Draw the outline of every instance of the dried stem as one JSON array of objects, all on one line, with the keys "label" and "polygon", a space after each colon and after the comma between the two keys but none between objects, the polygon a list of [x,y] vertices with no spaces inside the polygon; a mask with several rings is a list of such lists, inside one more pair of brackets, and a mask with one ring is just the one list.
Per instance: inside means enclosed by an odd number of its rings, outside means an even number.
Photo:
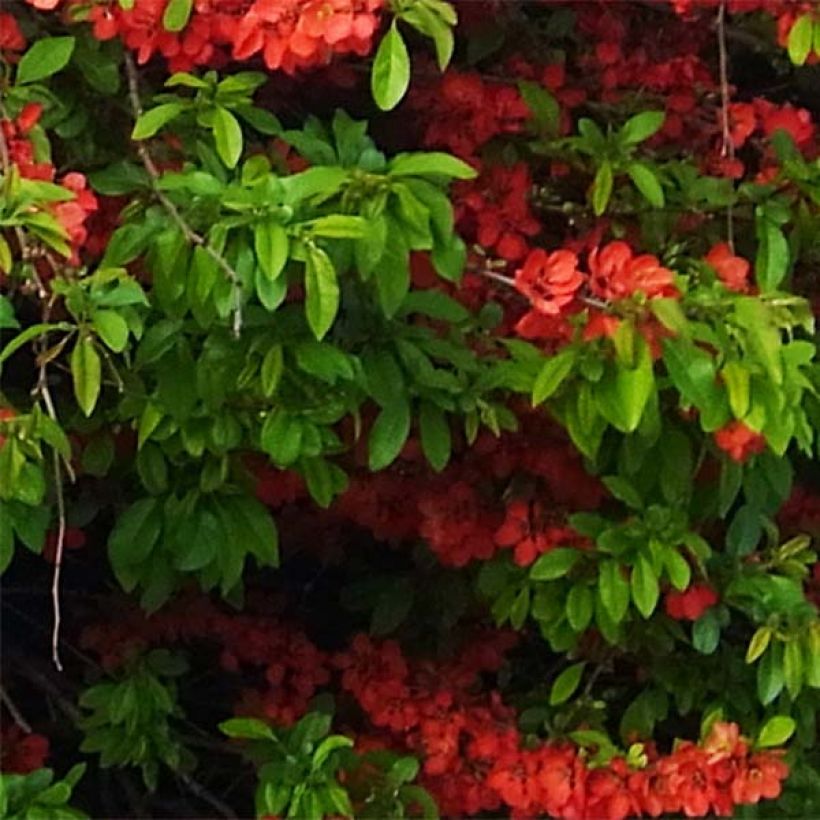
[{"label": "dried stem", "polygon": [[[733,160],[735,156],[734,147],[731,135],[729,111],[730,93],[728,78],[728,55],[726,31],[726,0],[721,0],[718,10],[716,25],[719,56],[722,137],[721,156]],[[727,226],[727,241],[733,254],[734,252],[734,220],[733,207],[731,201],[727,206],[726,212]]]},{"label": "dried stem", "polygon": [[21,730],[28,734],[32,732],[31,727],[16,706],[4,687],[0,683],[0,699],[7,709],[15,723]]},{"label": "dried stem", "polygon": [[[176,224],[188,242],[203,249],[223,271],[231,285],[234,299],[233,316],[233,331],[236,338],[240,335],[242,324],[241,280],[237,272],[218,251],[213,248],[204,237],[193,229],[186,221],[176,206],[159,186],[161,175],[145,143],[137,140],[136,149],[142,164],[149,176],[154,195]],[[139,95],[139,80],[135,63],[131,54],[126,52],[124,58],[128,84],[130,104],[135,120],[142,115],[142,107]]]}]

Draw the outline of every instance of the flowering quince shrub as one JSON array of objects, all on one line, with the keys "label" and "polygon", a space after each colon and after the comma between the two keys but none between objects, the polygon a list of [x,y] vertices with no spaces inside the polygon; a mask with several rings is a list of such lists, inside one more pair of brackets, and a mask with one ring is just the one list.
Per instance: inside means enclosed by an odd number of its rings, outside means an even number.
[{"label": "flowering quince shrub", "polygon": [[817,483],[820,372],[815,335],[820,257],[820,156],[812,80],[820,54],[820,10],[805,0],[531,0],[11,0],[0,11],[0,563],[4,588],[0,814],[14,818],[107,816],[624,818],[673,816],[808,817],[820,815],[820,755],[816,739],[820,686],[820,490]]}]

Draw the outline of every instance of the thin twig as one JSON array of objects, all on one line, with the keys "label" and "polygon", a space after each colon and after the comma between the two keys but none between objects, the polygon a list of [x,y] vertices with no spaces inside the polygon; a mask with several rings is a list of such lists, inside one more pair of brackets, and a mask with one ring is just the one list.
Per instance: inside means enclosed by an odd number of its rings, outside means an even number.
[{"label": "thin twig", "polygon": [[187,774],[177,771],[175,773],[178,778],[192,794],[215,809],[222,817],[229,818],[237,818],[236,814],[227,804],[220,800],[200,783]]},{"label": "thin twig", "polygon": [[[730,160],[735,158],[734,146],[731,134],[729,111],[730,93],[728,78],[728,53],[726,37],[726,0],[721,0],[718,10],[716,26],[719,54],[719,62],[721,105],[722,140],[721,151],[721,156]],[[734,240],[734,219],[732,202],[728,202],[726,210],[727,226],[727,242],[733,254],[735,249]]]},{"label": "thin twig", "polygon": [[[161,175],[144,141],[136,141],[136,149],[142,164],[149,176],[154,195],[176,224],[188,242],[203,249],[222,270],[229,281],[233,292],[233,331],[236,338],[240,335],[242,323],[241,284],[240,276],[221,254],[214,249],[204,237],[193,229],[186,221],[176,206],[159,186]],[[124,58],[128,83],[130,104],[135,120],[142,115],[142,107],[139,95],[139,79],[135,63],[130,53],[126,52]]]},{"label": "thin twig", "polygon": [[15,723],[21,730],[27,734],[31,734],[32,730],[30,726],[14,703],[4,687],[0,683],[0,699],[6,707]]},{"label": "thin twig", "polygon": [[[509,277],[505,276],[485,267],[469,265],[467,270],[489,279],[500,283],[511,288],[515,289],[515,280]],[[579,301],[588,306],[603,310],[610,310],[611,306],[608,302],[580,293],[577,297]]]}]

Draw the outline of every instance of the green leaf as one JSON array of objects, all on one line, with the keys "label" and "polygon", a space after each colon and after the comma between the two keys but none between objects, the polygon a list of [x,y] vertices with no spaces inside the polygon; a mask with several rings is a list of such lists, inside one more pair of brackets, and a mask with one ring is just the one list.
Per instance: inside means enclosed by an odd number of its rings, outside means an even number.
[{"label": "green leaf", "polygon": [[181,103],[175,102],[160,105],[145,112],[139,117],[134,126],[131,136],[132,140],[144,140],[153,136],[165,125],[177,117],[185,109]]},{"label": "green leaf", "polygon": [[787,40],[787,48],[790,60],[793,64],[801,66],[805,63],[812,49],[814,30],[813,14],[807,13],[798,17],[789,32]]},{"label": "green leaf", "polygon": [[755,274],[758,285],[763,293],[768,293],[776,290],[787,274],[790,260],[789,246],[786,238],[781,229],[776,223],[765,217],[758,216],[755,225],[758,242],[758,249],[755,264]]},{"label": "green leaf", "polygon": [[613,187],[613,171],[611,163],[607,160],[604,160],[599,167],[594,178],[591,190],[591,200],[594,212],[596,216],[601,216],[605,211],[610,200]]},{"label": "green leaf", "polygon": [[314,219],[303,225],[316,236],[328,238],[362,238],[368,232],[368,222],[363,218],[358,216],[341,214],[332,214]]},{"label": "green leaf", "polygon": [[550,91],[541,85],[530,81],[519,81],[518,86],[521,96],[532,114],[539,131],[549,136],[556,136],[559,130],[560,122],[560,106]]},{"label": "green leaf", "polygon": [[12,529],[11,523],[4,510],[0,506],[0,575],[2,575],[8,567],[13,557],[14,551],[14,535]]},{"label": "green leaf", "polygon": [[783,671],[785,683],[788,692],[792,699],[796,699],[802,689],[803,681],[803,656],[801,647],[799,641],[795,638],[784,643],[783,654]]},{"label": "green leaf", "polygon": [[635,145],[649,138],[659,131],[665,122],[665,113],[661,111],[646,111],[633,116],[624,124],[619,133],[621,140],[627,145]]},{"label": "green leaf", "polygon": [[262,740],[275,740],[276,736],[270,726],[259,719],[249,718],[233,718],[219,723],[219,729],[227,736],[233,738],[253,739]]},{"label": "green leaf", "polygon": [[397,27],[395,19],[380,43],[373,64],[371,76],[371,88],[374,99],[381,110],[386,111],[392,110],[403,98],[409,86],[410,78],[410,57],[405,43]]},{"label": "green leaf", "polygon": [[173,32],[178,32],[183,30],[188,24],[193,6],[193,0],[170,0],[165,9],[162,20],[163,26],[166,31]]},{"label": "green leaf", "polygon": [[591,621],[593,613],[594,604],[592,592],[588,586],[583,584],[577,584],[572,587],[568,595],[566,603],[566,614],[568,622],[574,631],[581,632],[587,628]]},{"label": "green leaf", "polygon": [[649,618],[654,611],[659,597],[659,588],[657,576],[650,562],[645,556],[641,555],[632,570],[631,581],[632,598],[638,610],[644,618]]},{"label": "green leaf", "polygon": [[16,82],[19,85],[29,84],[46,78],[53,75],[61,70],[68,64],[75,46],[75,37],[47,37],[41,39],[37,39],[31,47],[23,56],[18,64]]},{"label": "green leaf", "polygon": [[254,228],[254,248],[259,265],[265,276],[271,281],[276,279],[282,272],[287,261],[289,252],[289,239],[285,229],[276,219],[268,219],[256,224]]},{"label": "green leaf", "polygon": [[108,541],[109,558],[115,571],[122,567],[141,563],[150,555],[158,538],[162,524],[162,519],[157,500],[153,498],[146,498],[137,501],[118,517]]},{"label": "green leaf", "polygon": [[770,718],[761,729],[758,735],[756,745],[760,748],[765,748],[777,746],[782,746],[793,734],[796,728],[796,723],[794,719],[788,716],[777,715]]},{"label": "green leaf", "polygon": [[610,363],[604,376],[595,386],[595,394],[598,410],[602,416],[621,432],[628,433],[635,431],[638,427],[655,385],[652,361],[647,344],[639,336],[637,341],[638,351],[637,365],[632,369],[616,363]]},{"label": "green leaf", "polygon": [[392,402],[384,406],[374,423],[369,436],[369,469],[374,472],[383,469],[392,463],[398,456],[407,439],[410,431],[411,415],[410,403],[405,396],[398,395]]},{"label": "green leaf", "polygon": [[101,385],[101,364],[100,357],[96,350],[92,339],[86,336],[78,338],[70,356],[70,366],[75,396],[81,410],[86,416],[90,416],[96,405],[99,396]]},{"label": "green leaf", "polygon": [[118,353],[123,352],[127,344],[129,330],[127,322],[118,312],[111,310],[96,310],[92,317],[92,325],[99,336],[109,349]]},{"label": "green leaf", "polygon": [[214,113],[213,126],[213,131],[217,152],[220,158],[228,168],[235,168],[241,156],[243,145],[242,129],[238,120],[229,110],[221,106],[217,106]]},{"label": "green leaf", "polygon": [[709,608],[694,624],[692,630],[692,639],[694,648],[699,652],[706,655],[711,654],[716,650],[720,640],[720,624],[714,608]]},{"label": "green leaf", "polygon": [[623,576],[620,564],[613,560],[607,560],[601,563],[598,584],[601,601],[607,613],[616,624],[621,622],[625,617],[628,609],[630,596],[630,585]]},{"label": "green leaf", "polygon": [[631,162],[627,167],[627,173],[635,186],[638,190],[650,204],[657,208],[662,208],[665,204],[665,198],[663,189],[654,171],[650,168],[642,163],[636,162]]},{"label": "green leaf", "polygon": [[419,423],[422,448],[427,459],[436,472],[442,471],[450,459],[451,451],[451,434],[450,427],[445,414],[441,408],[429,401],[423,400],[420,407]]},{"label": "green leaf", "polygon": [[570,666],[563,670],[555,680],[552,685],[549,697],[549,705],[555,706],[566,702],[572,695],[578,687],[580,683],[586,663],[580,662]]},{"label": "green leaf", "polygon": [[566,347],[557,354],[546,361],[540,371],[533,386],[532,397],[533,407],[538,405],[554,394],[570,373],[577,358],[577,348],[571,347]]},{"label": "green leaf", "polygon": [[581,552],[575,548],[559,547],[543,554],[535,561],[530,570],[530,578],[535,581],[545,581],[552,580],[566,576],[570,570],[581,557]]},{"label": "green leaf", "polygon": [[474,179],[478,173],[464,161],[443,152],[417,152],[415,153],[402,153],[395,156],[388,165],[388,175],[393,176],[421,176],[430,175],[465,180]]},{"label": "green leaf", "polygon": [[339,309],[339,288],[336,271],[328,255],[316,245],[308,245],[305,273],[305,286],[306,292],[305,307],[308,323],[317,340],[322,340],[332,325]]},{"label": "green leaf", "polygon": [[751,664],[763,655],[770,644],[773,632],[772,628],[767,625],[763,625],[756,630],[748,646],[745,660],[747,664]]},{"label": "green leaf", "polygon": [[689,564],[683,556],[675,548],[670,546],[665,549],[663,554],[663,558],[667,576],[675,589],[682,591],[687,589],[691,580],[691,569]]},{"label": "green leaf", "polygon": [[375,273],[377,290],[380,305],[385,316],[390,318],[398,311],[409,291],[411,282],[409,263],[409,251],[405,234],[395,219],[388,219],[387,223],[389,227],[386,244],[383,255],[377,266]]},{"label": "green leaf", "polygon": [[715,363],[711,355],[685,339],[677,338],[670,338],[663,341],[663,360],[671,380],[685,401],[696,406],[703,416],[701,422],[707,430],[711,432],[719,427],[728,419],[728,407],[725,403],[725,396],[717,384]]},{"label": "green leaf", "polygon": [[282,345],[274,345],[265,353],[260,370],[260,377],[263,393],[268,397],[273,397],[280,382],[284,371],[284,359]]},{"label": "green leaf", "polygon": [[[8,274],[11,270],[13,263],[11,249],[6,239],[0,234],[0,274]],[[3,323],[8,320],[8,310],[9,304],[4,296],[0,296],[0,327],[16,327],[20,324],[9,325]],[[13,309],[10,316],[13,317]]]},{"label": "green leaf", "polygon": [[737,511],[726,533],[726,544],[729,554],[735,557],[743,557],[750,554],[755,548],[759,542],[763,532],[762,521],[759,510],[749,505],[745,505]]},{"label": "green leaf", "polygon": [[781,692],[785,683],[783,671],[783,650],[781,644],[776,643],[763,656],[757,668],[757,692],[760,702],[765,706],[772,702]]}]

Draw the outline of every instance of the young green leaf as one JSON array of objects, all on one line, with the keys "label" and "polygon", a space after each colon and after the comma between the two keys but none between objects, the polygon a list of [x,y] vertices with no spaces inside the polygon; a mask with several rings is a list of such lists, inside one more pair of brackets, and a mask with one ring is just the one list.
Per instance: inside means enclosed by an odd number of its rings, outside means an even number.
[{"label": "young green leaf", "polygon": [[409,86],[410,78],[410,57],[405,43],[394,19],[388,31],[383,38],[376,53],[371,74],[371,88],[373,97],[380,109],[387,111],[392,110],[403,98]]},{"label": "young green leaf", "polygon": [[75,37],[45,37],[36,41],[20,60],[17,70],[16,81],[18,85],[30,84],[54,75],[67,65],[72,55],[75,45]]},{"label": "young green leaf", "polygon": [[658,578],[650,562],[645,556],[641,555],[632,570],[631,581],[632,598],[638,610],[644,618],[649,618],[655,609],[659,596]]},{"label": "young green leaf", "polygon": [[369,467],[371,471],[381,470],[390,465],[398,456],[407,439],[410,431],[411,416],[410,403],[404,395],[398,395],[391,403],[384,406],[374,423],[370,433],[369,442]]},{"label": "young green leaf", "polygon": [[178,32],[183,30],[188,23],[193,6],[193,0],[170,0],[165,9],[162,20],[163,26],[166,31],[173,32]]},{"label": "young green leaf", "polygon": [[766,217],[758,216],[755,227],[758,240],[758,249],[755,264],[755,275],[762,292],[767,293],[776,290],[787,274],[790,260],[788,241],[779,226]]},{"label": "young green leaf", "polygon": [[662,208],[665,204],[665,199],[663,189],[657,176],[653,170],[645,164],[638,162],[631,162],[627,167],[627,172],[634,185],[650,204],[657,208]]},{"label": "young green leaf", "polygon": [[533,406],[537,406],[548,398],[553,395],[570,373],[577,357],[577,348],[567,347],[546,361],[538,375],[533,386],[532,397]]},{"label": "young green leaf", "polygon": [[622,140],[628,146],[635,145],[653,136],[663,126],[665,119],[665,113],[661,111],[646,111],[631,117],[624,125],[619,132]]},{"label": "young green leaf", "polygon": [[152,137],[165,125],[177,117],[185,109],[181,103],[174,102],[160,105],[146,111],[137,120],[132,131],[131,138],[135,140],[143,140]]},{"label": "young green leaf", "polygon": [[591,200],[594,212],[596,216],[601,216],[605,211],[611,197],[613,186],[613,171],[611,163],[607,160],[603,160],[596,173],[591,190]]},{"label": "young green leaf", "polygon": [[606,560],[601,564],[598,582],[599,593],[603,606],[608,614],[616,624],[621,622],[625,617],[629,606],[630,590],[629,582],[623,576],[620,564],[613,560]]},{"label": "young green leaf", "polygon": [[582,553],[575,548],[559,547],[543,554],[535,561],[530,570],[530,579],[537,581],[545,581],[552,580],[566,576],[569,571],[581,557]]},{"label": "young green leaf", "polygon": [[305,272],[305,288],[306,292],[305,309],[309,326],[318,340],[323,338],[332,325],[339,308],[339,288],[336,271],[328,255],[319,246],[311,245],[308,248]]},{"label": "young green leaf", "polygon": [[75,396],[80,408],[86,416],[90,416],[97,402],[101,386],[101,364],[100,357],[91,338],[86,335],[78,339],[72,351],[70,359],[70,366]]},{"label": "young green leaf", "polygon": [[277,220],[270,218],[258,223],[254,227],[254,247],[258,263],[265,276],[271,281],[276,279],[281,273],[287,261],[289,252],[289,240],[286,230]]},{"label": "young green leaf", "polygon": [[101,339],[112,351],[120,353],[126,348],[129,330],[127,322],[119,313],[113,310],[96,310],[92,318],[92,325]]},{"label": "young green leaf", "polygon": [[427,459],[435,471],[439,472],[444,469],[450,459],[451,449],[451,431],[444,411],[432,402],[426,400],[421,402],[419,422],[422,448]]},{"label": "young green leaf", "polygon": [[779,746],[783,745],[793,734],[796,728],[796,722],[792,717],[788,716],[777,715],[770,718],[764,725],[759,732],[756,745],[760,748]]},{"label": "young green leaf", "polygon": [[805,63],[812,49],[815,24],[812,13],[807,13],[798,17],[789,32],[787,39],[787,48],[790,60],[793,64],[801,66]]},{"label": "young green leaf", "polygon": [[229,110],[221,106],[217,106],[214,113],[213,126],[213,132],[218,155],[228,168],[234,168],[237,164],[241,155],[243,146],[243,139],[242,130],[238,120]]},{"label": "young green leaf", "polygon": [[568,700],[579,686],[586,662],[579,662],[568,667],[561,672],[555,680],[552,685],[549,697],[549,704],[552,706],[560,705]]},{"label": "young green leaf", "polygon": [[417,176],[432,175],[464,180],[476,178],[476,171],[464,161],[443,152],[418,152],[397,154],[388,164],[388,174],[392,176]]}]

